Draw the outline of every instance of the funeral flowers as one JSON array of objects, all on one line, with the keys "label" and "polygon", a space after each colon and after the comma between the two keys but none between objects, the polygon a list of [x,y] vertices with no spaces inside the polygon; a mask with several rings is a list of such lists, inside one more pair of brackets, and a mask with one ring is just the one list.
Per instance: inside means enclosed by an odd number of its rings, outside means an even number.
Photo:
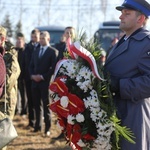
[{"label": "funeral flowers", "polygon": [[[113,148],[118,146],[118,142],[119,141],[115,140],[115,145],[112,140],[112,136],[116,130],[119,136],[119,132],[120,128],[119,124],[119,120],[117,120],[115,114],[115,110],[111,101],[108,104],[107,100],[111,98],[109,91],[104,83],[105,81],[99,74],[99,73],[96,61],[93,55],[86,49],[81,46],[79,42],[69,45],[69,52],[72,57],[59,61],[56,67],[54,77],[54,81],[50,84],[50,89],[53,93],[52,95],[54,103],[50,104],[50,109],[57,115],[58,119],[58,124],[64,133],[66,138],[72,149],[83,150],[109,150]],[[130,136],[130,132],[127,132],[127,137]]]}]

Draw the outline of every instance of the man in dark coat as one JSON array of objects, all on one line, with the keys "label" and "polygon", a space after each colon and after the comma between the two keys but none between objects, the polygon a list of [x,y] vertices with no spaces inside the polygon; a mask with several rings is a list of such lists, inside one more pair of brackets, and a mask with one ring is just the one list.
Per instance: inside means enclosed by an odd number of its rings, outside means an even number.
[{"label": "man in dark coat", "polygon": [[49,33],[46,31],[44,31],[40,33],[40,48],[34,51],[32,57],[30,65],[30,74],[32,81],[32,92],[33,100],[35,108],[36,120],[34,130],[34,132],[37,132],[41,130],[42,126],[42,109],[43,111],[44,116],[45,128],[44,135],[46,136],[50,136],[50,132],[51,122],[50,109],[48,108],[48,104],[50,104],[49,97],[49,88],[51,76],[52,76],[54,71],[57,60],[57,56],[58,54],[57,50],[49,46],[50,37]]},{"label": "man in dark coat", "polygon": [[39,37],[40,39],[40,31],[37,29],[33,29],[31,32],[31,40],[30,42],[26,44],[25,49],[23,55],[22,70],[24,77],[26,90],[27,96],[28,107],[28,111],[29,115],[28,113],[29,122],[27,128],[34,127],[35,119],[35,112],[33,102],[31,89],[31,85],[32,81],[30,77],[29,68],[31,59],[33,52],[34,51],[39,48],[40,48]]},{"label": "man in dark coat", "polygon": [[[17,103],[16,112],[23,116],[23,115],[27,115],[27,100],[26,95],[25,84],[23,70],[23,61],[25,46],[25,38],[23,34],[24,33],[17,33],[16,45],[15,50],[16,48],[18,60],[21,71],[21,72],[18,79],[18,90],[19,90]],[[21,103],[21,107],[20,109],[20,105]]]},{"label": "man in dark coat", "polygon": [[150,5],[147,1],[143,0],[125,0],[122,5],[115,8],[121,12],[120,21],[120,29],[126,33],[113,48],[109,54],[105,63],[105,70],[110,74],[111,80],[111,90],[113,93],[118,115],[122,121],[122,125],[126,126],[131,129],[134,134],[136,144],[129,143],[128,141],[124,140],[121,141],[121,150],[150,150],[150,32],[143,28],[147,19],[150,14]]}]

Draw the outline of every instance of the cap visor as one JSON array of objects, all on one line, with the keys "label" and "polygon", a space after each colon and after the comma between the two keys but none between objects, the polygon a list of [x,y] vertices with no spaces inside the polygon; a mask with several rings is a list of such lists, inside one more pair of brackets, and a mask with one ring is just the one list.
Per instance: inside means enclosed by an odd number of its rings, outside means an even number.
[{"label": "cap visor", "polygon": [[121,11],[126,8],[123,6],[117,6],[116,9],[120,11]]}]

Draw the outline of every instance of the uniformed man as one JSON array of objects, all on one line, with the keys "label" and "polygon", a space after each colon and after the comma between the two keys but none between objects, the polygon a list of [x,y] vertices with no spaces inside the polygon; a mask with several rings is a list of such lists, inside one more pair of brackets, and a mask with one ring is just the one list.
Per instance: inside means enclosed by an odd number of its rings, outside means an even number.
[{"label": "uniformed man", "polygon": [[109,54],[105,63],[105,70],[110,73],[111,81],[111,90],[114,94],[114,101],[116,105],[118,117],[121,119],[123,126],[127,126],[134,133],[135,139],[135,144],[130,143],[122,138],[120,145],[122,150],[150,150],[150,32],[144,28],[145,24],[147,20],[150,15],[150,4],[145,0],[125,0],[121,6],[115,8],[121,12],[120,19],[120,28],[125,34],[118,42],[113,48]]},{"label": "uniformed man", "polygon": [[[20,69],[17,58],[17,53],[13,46],[10,42],[6,41],[6,29],[4,34],[4,31],[2,34],[2,39],[1,37],[0,42],[2,46],[5,50],[4,59],[6,67],[6,92],[7,110],[7,114],[12,120],[14,115],[17,99],[17,80],[20,73]],[[1,98],[0,99],[0,110],[3,114],[4,112],[4,108],[5,94],[3,91],[3,94]],[[4,27],[0,27],[0,29],[2,28]]]},{"label": "uniformed man", "polygon": [[[0,42],[2,46],[5,50],[4,59],[6,67],[6,93],[4,91],[2,97],[0,99],[0,106],[1,120],[3,116],[4,118],[4,110],[5,94],[6,94],[6,98],[7,106],[6,104],[7,110],[7,114],[10,119],[13,119],[15,111],[16,104],[17,100],[17,80],[19,76],[20,72],[20,69],[19,64],[17,58],[17,54],[16,50],[15,50],[13,45],[8,41],[6,41],[6,29],[5,32],[2,33],[2,39],[1,37]],[[6,150],[7,149],[6,145],[2,150]],[[4,27],[0,27],[0,29],[2,28]]]}]

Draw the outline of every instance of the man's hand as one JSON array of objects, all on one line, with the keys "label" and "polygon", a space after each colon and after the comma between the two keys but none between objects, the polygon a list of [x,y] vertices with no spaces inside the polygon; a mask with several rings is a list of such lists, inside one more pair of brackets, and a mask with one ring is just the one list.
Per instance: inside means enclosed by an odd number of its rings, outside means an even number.
[{"label": "man's hand", "polygon": [[32,75],[31,78],[33,80],[36,82],[40,82],[40,81],[44,80],[42,76],[43,75]]}]

